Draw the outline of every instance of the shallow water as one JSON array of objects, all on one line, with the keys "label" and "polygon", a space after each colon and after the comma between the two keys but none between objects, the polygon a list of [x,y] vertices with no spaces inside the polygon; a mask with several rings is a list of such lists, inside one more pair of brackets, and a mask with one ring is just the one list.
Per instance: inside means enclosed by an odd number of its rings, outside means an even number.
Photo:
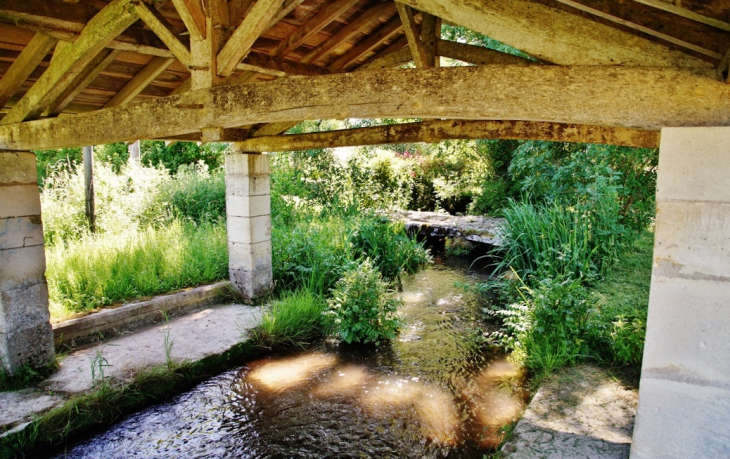
[{"label": "shallow water", "polygon": [[169,401],[126,418],[104,433],[75,446],[59,457],[127,457],[348,458],[435,458],[439,457],[480,458],[501,440],[500,428],[517,419],[524,405],[525,394],[521,370],[509,362],[502,353],[482,347],[474,340],[479,308],[476,298],[453,285],[471,278],[465,267],[451,262],[446,265],[438,263],[405,280],[402,294],[404,325],[397,341],[386,347],[365,349],[326,343],[311,351],[265,358],[220,375]]}]

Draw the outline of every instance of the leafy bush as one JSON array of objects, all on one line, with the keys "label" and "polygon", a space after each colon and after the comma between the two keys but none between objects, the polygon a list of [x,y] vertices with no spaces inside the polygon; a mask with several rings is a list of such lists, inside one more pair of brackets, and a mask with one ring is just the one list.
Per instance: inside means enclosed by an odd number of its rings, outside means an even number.
[{"label": "leafy bush", "polygon": [[587,355],[588,349],[585,338],[586,323],[588,319],[589,307],[587,292],[580,282],[569,277],[547,278],[541,280],[533,290],[524,284],[510,283],[508,288],[519,288],[519,298],[504,308],[486,311],[488,314],[502,318],[504,329],[491,335],[496,343],[516,352],[524,359],[525,365],[539,377],[548,374],[554,369],[564,365],[574,363],[580,358]]},{"label": "leafy bush", "polygon": [[327,304],[326,316],[332,329],[336,331],[340,338],[347,343],[378,343],[395,338],[400,323],[396,315],[397,307],[403,303],[388,296],[387,285],[382,279],[379,273],[369,259],[364,259],[356,266],[345,272],[343,276],[337,283]]},{"label": "leafy bush", "polygon": [[180,167],[184,165],[191,166],[203,162],[209,169],[213,170],[223,167],[225,152],[227,148],[227,144],[219,143],[207,143],[199,146],[195,143],[189,142],[179,142],[166,146],[163,141],[142,141],[140,147],[142,164],[149,167],[164,167],[173,174],[177,173]]},{"label": "leafy bush", "polygon": [[176,218],[188,220],[196,223],[225,221],[226,215],[225,186],[224,172],[222,168],[211,171],[203,162],[192,165],[182,165],[173,179],[162,183],[156,199],[161,205],[168,206],[172,214]]},{"label": "leafy bush", "polygon": [[323,299],[308,290],[299,290],[285,293],[282,298],[273,302],[270,308],[264,312],[261,326],[255,330],[254,337],[260,344],[273,347],[304,346],[326,334],[324,313],[325,303]]}]

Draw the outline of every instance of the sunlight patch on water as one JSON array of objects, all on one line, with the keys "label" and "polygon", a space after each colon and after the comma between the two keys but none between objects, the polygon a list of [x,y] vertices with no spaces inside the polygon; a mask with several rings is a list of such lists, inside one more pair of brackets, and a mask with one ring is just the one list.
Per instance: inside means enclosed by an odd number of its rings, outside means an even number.
[{"label": "sunlight patch on water", "polygon": [[363,388],[369,377],[368,372],[366,367],[358,365],[347,365],[338,368],[331,374],[329,379],[323,384],[315,388],[312,392],[315,395],[321,397],[328,397],[340,395],[353,395],[359,393]]},{"label": "sunlight patch on water", "polygon": [[286,358],[268,362],[251,370],[247,376],[247,381],[255,385],[259,385],[270,391],[278,392],[286,390],[305,382],[314,375],[332,367],[337,363],[337,356],[320,352],[316,352],[296,357]]}]

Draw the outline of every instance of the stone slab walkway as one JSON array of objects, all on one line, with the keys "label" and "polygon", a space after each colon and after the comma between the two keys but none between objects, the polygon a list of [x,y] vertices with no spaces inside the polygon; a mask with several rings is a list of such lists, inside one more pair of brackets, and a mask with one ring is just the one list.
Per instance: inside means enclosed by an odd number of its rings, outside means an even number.
[{"label": "stone slab walkway", "polygon": [[434,212],[427,212],[399,210],[391,213],[391,218],[403,221],[407,228],[416,228],[421,229],[426,228],[437,231],[441,235],[452,237],[463,237],[469,241],[498,246],[502,243],[499,233],[505,219],[500,218],[481,216],[456,216]]},{"label": "stone slab walkway", "polygon": [[210,355],[221,354],[248,338],[251,330],[261,323],[262,308],[235,304],[207,307],[192,314],[170,320],[170,322],[139,330],[98,344],[77,349],[61,359],[59,371],[35,388],[18,392],[0,392],[0,433],[29,421],[34,416],[61,404],[71,395],[89,390],[93,386],[92,369],[93,364],[103,363],[104,376],[127,382],[138,372],[149,367],[166,363],[165,338],[166,333],[172,342],[171,357],[176,362],[199,360]]},{"label": "stone slab walkway", "polygon": [[587,458],[616,459],[629,457],[638,393],[636,389],[626,388],[604,370],[588,365],[562,369],[540,388],[514,430],[514,438],[502,447],[504,457],[514,459],[540,458],[583,459]]}]

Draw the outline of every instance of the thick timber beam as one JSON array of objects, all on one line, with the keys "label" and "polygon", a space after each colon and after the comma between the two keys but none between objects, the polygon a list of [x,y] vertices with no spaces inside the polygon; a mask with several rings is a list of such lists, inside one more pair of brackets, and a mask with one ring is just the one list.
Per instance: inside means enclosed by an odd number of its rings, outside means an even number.
[{"label": "thick timber beam", "polygon": [[439,40],[436,45],[436,55],[478,65],[490,65],[494,64],[507,65],[525,65],[538,64],[539,62],[529,60],[516,56],[487,48],[479,46],[461,43],[445,40]]},{"label": "thick timber beam", "polygon": [[0,122],[0,124],[6,124],[20,122],[30,118],[35,118],[43,112],[45,108],[70,86],[88,63],[110,42],[137,19],[136,15],[130,11],[131,7],[131,0],[113,0],[88,22],[76,40],[55,53],[52,61],[48,68],[19,102]]},{"label": "thick timber beam", "polygon": [[138,95],[156,78],[174,62],[174,58],[169,58],[155,57],[136,75],[121,89],[116,94],[103,108],[109,108],[128,103]]},{"label": "thick timber beam", "polygon": [[200,40],[204,39],[206,36],[206,18],[202,7],[201,0],[172,0],[173,3],[180,17],[193,39]]},{"label": "thick timber beam", "polygon": [[180,39],[176,31],[168,21],[153,7],[149,6],[140,0],[134,4],[134,11],[144,22],[164,43],[183,65],[188,66],[191,62],[191,56],[189,48]]},{"label": "thick timber beam", "polygon": [[402,23],[403,29],[407,38],[409,47],[414,61],[417,68],[425,68],[430,66],[426,64],[428,60],[421,38],[420,31],[414,20],[414,15],[411,7],[400,2],[396,2],[397,9]]},{"label": "thick timber beam", "polygon": [[659,148],[659,131],[646,131],[630,129],[543,122],[520,121],[435,120],[422,122],[351,129],[303,134],[254,137],[239,143],[239,147],[245,151],[268,152],[354,146],[423,142],[433,143],[445,140],[480,139],[518,139],[608,144],[652,148]]},{"label": "thick timber beam", "polygon": [[91,145],[143,138],[161,138],[191,133],[210,126],[229,128],[261,123],[290,122],[306,119],[383,118],[402,118],[545,121],[654,130],[668,126],[730,125],[730,86],[719,80],[714,71],[688,70],[669,68],[522,66],[493,66],[368,71],[304,78],[289,78],[260,83],[195,90],[182,94],[78,115],[72,118],[59,118],[0,126],[0,149],[39,149]]},{"label": "thick timber beam", "polygon": [[487,0],[401,0],[414,8],[432,14],[452,23],[463,26],[521,50],[539,59],[563,65],[637,65],[671,67],[710,67],[710,63],[607,25],[601,24],[587,18],[564,12],[552,7],[525,0],[514,0],[498,2]]}]

